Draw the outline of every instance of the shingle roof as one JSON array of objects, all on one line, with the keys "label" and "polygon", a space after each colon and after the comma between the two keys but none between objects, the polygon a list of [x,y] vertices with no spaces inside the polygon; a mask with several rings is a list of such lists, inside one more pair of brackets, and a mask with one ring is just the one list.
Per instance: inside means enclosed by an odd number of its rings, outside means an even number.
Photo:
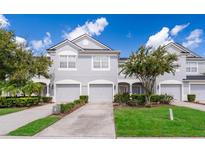
[{"label": "shingle roof", "polygon": [[189,75],[191,76],[186,76],[186,79],[183,80],[205,80],[205,75],[191,75],[193,76]]}]

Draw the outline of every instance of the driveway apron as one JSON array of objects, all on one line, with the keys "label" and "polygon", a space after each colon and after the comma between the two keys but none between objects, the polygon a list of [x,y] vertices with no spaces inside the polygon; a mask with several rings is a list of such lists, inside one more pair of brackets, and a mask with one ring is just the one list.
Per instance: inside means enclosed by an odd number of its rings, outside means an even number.
[{"label": "driveway apron", "polygon": [[36,135],[36,136],[41,137],[58,137],[79,138],[115,138],[115,131],[113,115],[113,108],[112,103],[89,103],[84,106],[70,114],[66,116],[62,119],[46,129]]}]

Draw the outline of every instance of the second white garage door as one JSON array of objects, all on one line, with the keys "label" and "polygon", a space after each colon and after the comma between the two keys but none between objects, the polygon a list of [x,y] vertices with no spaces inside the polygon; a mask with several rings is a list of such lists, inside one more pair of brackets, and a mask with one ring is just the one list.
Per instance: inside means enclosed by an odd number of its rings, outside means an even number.
[{"label": "second white garage door", "polygon": [[182,99],[181,86],[180,84],[161,84],[161,94],[167,94],[173,96],[175,100],[181,100]]},{"label": "second white garage door", "polygon": [[112,103],[113,99],[113,85],[111,84],[90,84],[89,89],[89,101],[92,103]]},{"label": "second white garage door", "polygon": [[59,102],[70,102],[76,99],[79,99],[80,93],[80,84],[58,84],[60,85],[56,85],[56,101]]},{"label": "second white garage door", "polygon": [[196,100],[205,100],[205,85],[203,84],[191,84],[190,87],[190,92],[191,94],[195,94],[196,96]]}]

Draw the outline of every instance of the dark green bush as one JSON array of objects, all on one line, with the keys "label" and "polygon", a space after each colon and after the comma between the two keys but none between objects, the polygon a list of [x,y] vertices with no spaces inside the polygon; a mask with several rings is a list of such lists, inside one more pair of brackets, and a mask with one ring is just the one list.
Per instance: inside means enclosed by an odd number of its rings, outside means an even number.
[{"label": "dark green bush", "polygon": [[160,102],[162,100],[163,96],[164,95],[158,95],[154,94],[156,95],[151,95],[150,100],[150,102]]},{"label": "dark green bush", "polygon": [[39,97],[7,97],[9,98],[5,97],[1,97],[0,100],[0,108],[11,107],[28,107],[36,105],[38,105],[40,101]]},{"label": "dark green bush", "polygon": [[187,100],[190,102],[195,102],[196,96],[195,94],[188,94],[187,96]]},{"label": "dark green bush", "polygon": [[130,99],[130,94],[128,93],[124,93],[122,94],[116,94],[114,97],[114,102],[117,103],[127,103]]},{"label": "dark green bush", "polygon": [[79,98],[79,99],[85,101],[83,102],[88,103],[88,96],[86,95],[81,95]]},{"label": "dark green bush", "polygon": [[75,100],[72,102],[64,104],[60,104],[61,112],[62,113],[68,113],[69,112],[76,107],[80,105],[81,105],[85,104],[85,100],[81,99],[77,99],[79,100]]},{"label": "dark green bush", "polygon": [[132,100],[129,100],[126,104],[130,106],[136,106],[142,104],[138,102],[140,101],[135,99],[134,99],[130,99]]},{"label": "dark green bush", "polygon": [[74,100],[74,104],[79,104],[83,101],[78,100]]},{"label": "dark green bush", "polygon": [[61,104],[61,113],[69,112],[74,106],[74,104],[72,103],[68,103],[66,104]]},{"label": "dark green bush", "polygon": [[138,105],[145,105],[145,99],[146,99],[144,94],[132,94],[131,96],[131,100],[135,100],[135,103],[136,101]]},{"label": "dark green bush", "polygon": [[41,98],[44,103],[50,103],[52,101],[52,97],[47,97],[44,96],[42,97]]}]

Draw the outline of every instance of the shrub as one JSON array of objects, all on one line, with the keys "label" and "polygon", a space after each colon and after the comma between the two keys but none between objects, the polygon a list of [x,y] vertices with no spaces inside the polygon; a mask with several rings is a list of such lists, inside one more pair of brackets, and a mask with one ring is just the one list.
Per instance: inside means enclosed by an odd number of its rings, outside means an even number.
[{"label": "shrub", "polygon": [[150,102],[161,102],[161,101],[163,97],[163,95],[151,95],[150,100]]},{"label": "shrub", "polygon": [[160,103],[165,104],[170,104],[173,99],[173,96],[172,96],[165,94],[166,95],[161,95],[161,98]]},{"label": "shrub", "polygon": [[80,100],[86,102],[84,103],[88,103],[88,96],[86,95],[82,95],[78,98],[80,98]]},{"label": "shrub", "polygon": [[69,112],[74,106],[74,104],[72,103],[68,103],[66,104],[61,104],[61,113]]},{"label": "shrub", "polygon": [[114,97],[114,102],[117,103],[127,103],[130,99],[130,94],[128,93],[124,93],[122,94],[116,94]]},{"label": "shrub", "polygon": [[195,102],[196,96],[195,94],[188,94],[187,96],[187,100],[190,102]]},{"label": "shrub", "polygon": [[5,97],[1,97],[0,100],[0,106],[1,108],[6,107],[28,107],[36,105],[38,105],[40,101],[39,97],[7,97],[9,98]]},{"label": "shrub", "polygon": [[72,102],[64,104],[60,104],[61,112],[62,113],[68,113],[69,112],[76,107],[80,105],[81,105],[85,104],[85,100],[81,99],[77,99],[79,100],[75,100]]},{"label": "shrub", "polygon": [[83,101],[78,100],[74,100],[74,104],[79,104]]},{"label": "shrub", "polygon": [[44,96],[42,97],[41,98],[44,103],[50,103],[52,101],[52,97],[47,97]]},{"label": "shrub", "polygon": [[131,106],[144,105],[140,100],[134,99],[132,99],[128,101],[127,104],[127,105]]},{"label": "shrub", "polygon": [[145,105],[145,95],[143,94],[132,94],[131,96],[131,100],[135,100],[136,101],[138,105]]}]

